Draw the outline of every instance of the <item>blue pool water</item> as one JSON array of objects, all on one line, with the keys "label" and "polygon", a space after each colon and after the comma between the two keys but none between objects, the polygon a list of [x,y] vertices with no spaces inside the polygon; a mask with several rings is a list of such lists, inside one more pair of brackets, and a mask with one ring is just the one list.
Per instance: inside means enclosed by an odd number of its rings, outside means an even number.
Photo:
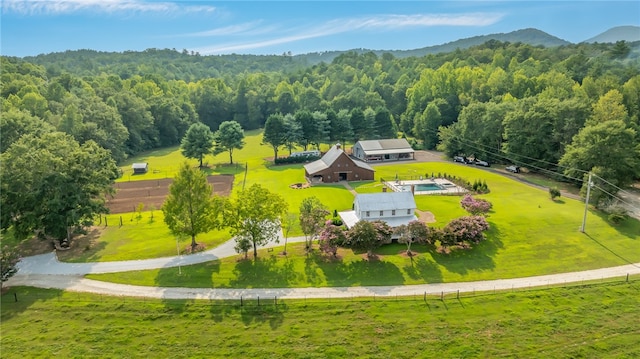
[{"label": "blue pool water", "polygon": [[[438,184],[434,183],[425,183],[421,184],[417,184],[413,186],[415,186],[415,190],[416,192],[427,191],[432,191],[443,190],[444,188]],[[400,191],[411,191],[411,185],[404,185],[400,186]]]}]

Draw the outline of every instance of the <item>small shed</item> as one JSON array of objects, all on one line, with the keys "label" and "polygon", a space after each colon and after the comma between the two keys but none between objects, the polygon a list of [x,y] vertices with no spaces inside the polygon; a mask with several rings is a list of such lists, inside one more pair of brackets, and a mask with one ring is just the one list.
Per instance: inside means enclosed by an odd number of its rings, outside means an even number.
[{"label": "small shed", "polygon": [[145,163],[133,163],[132,165],[133,173],[136,174],[144,174],[148,172],[148,163],[144,162]]},{"label": "small shed", "polygon": [[363,162],[351,158],[344,152],[339,144],[332,147],[322,158],[313,162],[309,163],[304,166],[305,172],[305,176],[310,183],[333,183],[341,181],[351,181],[374,180],[374,171],[370,166]]}]

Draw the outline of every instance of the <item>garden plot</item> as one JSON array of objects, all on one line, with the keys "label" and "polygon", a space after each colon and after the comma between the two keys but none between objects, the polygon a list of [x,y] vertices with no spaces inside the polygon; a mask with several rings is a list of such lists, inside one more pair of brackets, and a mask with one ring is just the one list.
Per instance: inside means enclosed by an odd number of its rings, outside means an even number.
[{"label": "garden plot", "polygon": [[[169,192],[169,187],[173,179],[159,179],[155,180],[147,180],[115,183],[114,187],[117,192],[112,196],[107,196],[107,206],[112,214],[130,212],[134,212],[141,203],[144,205],[144,210],[156,209],[160,209],[165,199]],[[208,182],[213,186],[215,194],[223,196],[229,196],[233,185],[234,175],[217,175],[207,177]]]}]

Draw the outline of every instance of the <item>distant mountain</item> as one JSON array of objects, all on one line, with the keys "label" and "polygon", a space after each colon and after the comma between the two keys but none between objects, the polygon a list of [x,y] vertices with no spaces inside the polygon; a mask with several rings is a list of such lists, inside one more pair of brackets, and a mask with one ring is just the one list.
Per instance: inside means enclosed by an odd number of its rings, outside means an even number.
[{"label": "distant mountain", "polygon": [[596,36],[584,41],[584,42],[589,43],[613,43],[623,40],[627,42],[631,42],[640,41],[640,27],[636,26],[621,26],[612,28]]},{"label": "distant mountain", "polygon": [[355,49],[347,51],[334,51],[318,53],[310,53],[296,56],[305,57],[310,64],[315,64],[321,62],[329,63],[336,57],[345,52],[353,52],[362,53],[373,52],[379,56],[384,53],[389,53],[398,58],[404,58],[413,56],[420,57],[431,54],[451,52],[457,49],[464,49],[483,44],[490,40],[494,40],[513,43],[520,42],[535,46],[554,47],[572,44],[571,43],[546,33],[537,29],[528,28],[506,33],[499,33],[472,37],[458,40],[440,45],[410,50],[381,50]]}]

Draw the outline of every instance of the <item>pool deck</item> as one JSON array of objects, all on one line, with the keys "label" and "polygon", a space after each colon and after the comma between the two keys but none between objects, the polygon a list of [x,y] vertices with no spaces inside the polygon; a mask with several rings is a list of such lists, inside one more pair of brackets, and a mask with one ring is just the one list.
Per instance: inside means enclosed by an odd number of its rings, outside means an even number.
[{"label": "pool deck", "polygon": [[414,191],[414,195],[458,195],[463,193],[467,193],[468,191],[454,184],[450,181],[446,179],[438,178],[433,179],[427,178],[428,179],[415,180],[393,181],[385,182],[386,185],[392,190],[396,192],[407,191],[401,187],[403,186],[407,186],[423,184],[438,184],[445,189],[440,190],[418,191],[419,190]]}]

